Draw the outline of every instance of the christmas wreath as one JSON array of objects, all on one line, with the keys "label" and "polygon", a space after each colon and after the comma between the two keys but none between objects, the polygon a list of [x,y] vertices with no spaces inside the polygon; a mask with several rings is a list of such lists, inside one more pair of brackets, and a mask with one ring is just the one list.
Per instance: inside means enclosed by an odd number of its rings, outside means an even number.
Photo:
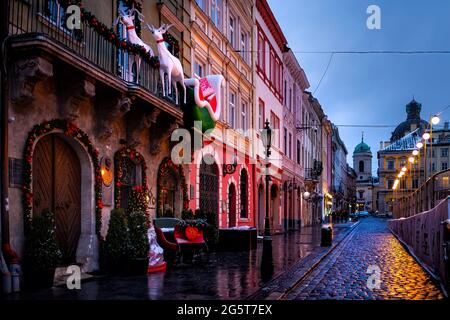
[{"label": "christmas wreath", "polygon": [[32,175],[33,153],[35,144],[39,138],[55,131],[62,131],[65,135],[73,138],[80,142],[86,149],[89,154],[94,166],[95,174],[95,182],[96,224],[96,233],[100,238],[101,224],[101,216],[103,207],[102,194],[102,179],[99,161],[99,153],[90,140],[87,134],[70,122],[65,120],[58,119],[54,119],[34,126],[29,133],[25,144],[24,155],[24,182],[23,186],[24,220],[25,232],[27,233],[30,229],[32,219],[33,203],[32,183],[33,179]]},{"label": "christmas wreath", "polygon": [[114,187],[115,207],[120,209],[121,203],[121,191],[123,176],[123,159],[128,158],[138,165],[141,165],[142,173],[142,184],[140,185],[143,189],[148,190],[147,183],[147,166],[144,158],[142,154],[141,154],[133,148],[128,147],[124,147],[115,153],[115,189]]}]

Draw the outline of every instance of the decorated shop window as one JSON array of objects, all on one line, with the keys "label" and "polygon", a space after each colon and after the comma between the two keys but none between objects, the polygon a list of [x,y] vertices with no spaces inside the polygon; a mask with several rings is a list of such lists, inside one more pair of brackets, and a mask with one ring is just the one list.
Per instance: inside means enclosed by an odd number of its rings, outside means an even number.
[{"label": "decorated shop window", "polygon": [[127,209],[129,205],[129,202],[132,191],[138,187],[144,190],[148,190],[147,185],[147,179],[146,174],[147,168],[144,157],[133,148],[125,147],[117,152],[115,156],[115,204],[116,208],[122,208]]},{"label": "decorated shop window", "polygon": [[171,159],[167,158],[162,161],[158,171],[158,195],[157,202],[158,200],[157,213],[158,217],[181,217],[181,212],[186,209],[188,209],[189,201],[186,181],[182,167],[173,163]]}]

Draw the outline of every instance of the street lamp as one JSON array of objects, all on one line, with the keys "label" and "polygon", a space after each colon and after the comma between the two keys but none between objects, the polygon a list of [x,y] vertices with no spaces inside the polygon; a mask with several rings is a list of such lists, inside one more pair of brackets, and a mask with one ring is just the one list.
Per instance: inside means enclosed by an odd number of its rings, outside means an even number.
[{"label": "street lamp", "polygon": [[307,202],[309,200],[311,195],[310,192],[307,191],[303,193],[303,197]]},{"label": "street lamp", "polygon": [[415,150],[412,152],[413,156],[418,156],[419,155],[419,151],[417,150]]},{"label": "street lamp", "polygon": [[438,125],[440,123],[440,119],[438,115],[436,115],[432,117],[431,122],[433,125]]},{"label": "street lamp", "polygon": [[425,141],[428,141],[431,137],[430,133],[427,132],[422,135],[424,136],[422,136]]},{"label": "street lamp", "polygon": [[268,120],[266,120],[264,129],[261,135],[263,144],[265,148],[266,154],[266,210],[265,221],[264,232],[263,245],[270,244],[272,240],[270,230],[269,207],[269,185],[271,180],[269,172],[270,164],[269,160],[271,153],[271,148],[273,136],[273,133]]},{"label": "street lamp", "polygon": [[274,269],[272,251],[272,241],[270,229],[269,208],[269,185],[271,180],[269,172],[270,168],[270,164],[269,160],[271,153],[270,149],[272,144],[273,134],[270,124],[268,120],[266,120],[264,129],[262,131],[261,136],[262,140],[266,153],[266,209],[264,230],[263,245],[263,250],[261,264],[261,274],[263,278],[268,280],[272,277]]}]

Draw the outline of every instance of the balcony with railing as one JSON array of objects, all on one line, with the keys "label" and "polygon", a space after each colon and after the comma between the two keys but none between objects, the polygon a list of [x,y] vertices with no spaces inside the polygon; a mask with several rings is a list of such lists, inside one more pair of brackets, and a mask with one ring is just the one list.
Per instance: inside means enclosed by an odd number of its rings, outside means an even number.
[{"label": "balcony with railing", "polygon": [[322,174],[323,169],[323,165],[322,162],[315,160],[314,163],[313,168],[306,168],[305,171],[305,179],[306,181],[315,182],[315,183],[319,182],[320,177]]},{"label": "balcony with railing", "polygon": [[[79,60],[78,67],[98,72],[113,81],[118,81],[120,85],[137,90],[141,90],[169,106],[176,112],[180,110],[175,104],[175,96],[163,97],[163,92],[157,65],[158,61],[157,57],[151,57],[139,46],[130,43],[111,28],[107,27],[95,18],[86,19],[87,8],[82,13],[81,28],[70,30],[66,25],[66,12],[60,1],[52,0],[3,0],[9,2],[9,42],[14,49],[27,47],[36,50],[38,46],[50,51],[58,58],[61,52],[67,52],[71,58],[67,60],[74,64]],[[139,69],[137,61],[141,61]]]}]

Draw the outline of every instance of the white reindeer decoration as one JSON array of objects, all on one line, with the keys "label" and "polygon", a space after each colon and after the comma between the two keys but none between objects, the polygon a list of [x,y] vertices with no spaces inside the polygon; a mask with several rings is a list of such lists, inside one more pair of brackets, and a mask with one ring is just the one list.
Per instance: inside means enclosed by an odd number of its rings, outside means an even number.
[{"label": "white reindeer decoration", "polygon": [[[158,29],[151,25],[147,24],[147,27],[151,32],[153,36],[157,43],[158,52],[159,56],[160,70],[160,75],[162,83],[163,94],[164,98],[167,95],[171,95],[172,91],[172,84],[174,88],[176,96],[176,104],[179,104],[178,97],[178,90],[177,83],[180,83],[183,88],[184,92],[184,104],[186,104],[186,86],[184,82],[184,73],[182,65],[179,59],[172,55],[165,45],[163,36],[169,29],[173,25],[168,25],[164,24]],[[168,88],[166,89],[165,77],[166,73],[168,78]]]},{"label": "white reindeer decoration", "polygon": [[[136,32],[136,27],[134,21],[136,12],[139,20],[142,21],[144,16],[137,10],[133,7],[128,13],[122,9],[120,9],[120,14],[115,23],[115,25],[120,22],[126,27],[129,41],[134,44],[139,45],[145,48],[147,53],[152,57],[154,56],[153,51],[150,46],[143,42]],[[130,75],[132,74],[133,62],[136,62],[136,81],[137,81],[140,70],[141,61],[141,57],[139,55],[135,55],[133,60],[130,56],[129,60],[128,73]]]}]

